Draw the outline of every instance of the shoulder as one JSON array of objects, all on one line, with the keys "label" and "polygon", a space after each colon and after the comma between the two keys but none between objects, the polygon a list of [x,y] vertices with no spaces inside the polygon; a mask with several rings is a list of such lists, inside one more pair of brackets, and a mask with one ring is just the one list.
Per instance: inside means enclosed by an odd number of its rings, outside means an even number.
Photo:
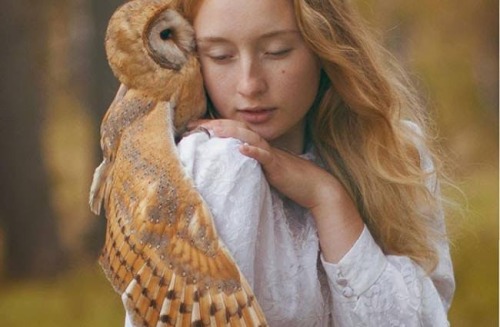
[{"label": "shoulder", "polygon": [[226,177],[244,172],[248,174],[261,174],[261,169],[259,163],[255,160],[240,153],[239,148],[241,141],[233,138],[224,138],[212,137],[202,132],[191,134],[183,138],[177,146],[180,159],[188,173],[191,177],[196,178],[200,173],[205,174],[210,174],[212,178],[219,176],[226,176]]}]

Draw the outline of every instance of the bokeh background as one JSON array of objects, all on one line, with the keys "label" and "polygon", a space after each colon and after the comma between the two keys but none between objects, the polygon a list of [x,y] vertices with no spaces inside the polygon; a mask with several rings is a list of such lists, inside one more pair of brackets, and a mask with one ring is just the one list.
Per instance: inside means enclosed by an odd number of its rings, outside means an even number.
[{"label": "bokeh background", "polygon": [[[120,301],[96,264],[97,254],[104,238],[104,218],[91,215],[87,205],[88,191],[93,170],[99,160],[99,123],[117,88],[104,57],[103,44],[105,24],[121,0],[54,0],[40,1],[18,0],[3,2],[0,14],[0,33],[3,46],[0,58],[0,326],[120,326],[123,322],[123,311]],[[457,1],[453,0],[385,1],[357,0],[357,5],[372,27],[410,73],[439,129],[439,141],[448,160],[451,175],[464,195],[451,188],[444,189],[459,205],[459,210],[448,216],[457,286],[457,292],[449,315],[452,326],[498,326],[498,117],[498,72],[498,0]]]}]

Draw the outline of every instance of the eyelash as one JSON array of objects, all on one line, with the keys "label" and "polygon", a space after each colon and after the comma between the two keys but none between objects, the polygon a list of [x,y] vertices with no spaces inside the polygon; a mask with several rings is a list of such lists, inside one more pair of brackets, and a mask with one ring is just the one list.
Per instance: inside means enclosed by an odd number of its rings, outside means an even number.
[{"label": "eyelash", "polygon": [[222,62],[227,60],[231,58],[233,56],[229,55],[218,55],[216,56],[209,56],[210,59],[217,62]]},{"label": "eyelash", "polygon": [[[294,49],[291,48],[286,48],[286,49],[275,51],[268,51],[264,52],[264,55],[271,58],[272,59],[279,59],[284,57],[288,54]],[[231,55],[207,55],[208,58],[215,62],[220,63],[228,62],[233,56]]]},{"label": "eyelash", "polygon": [[282,50],[276,51],[271,51],[265,52],[265,55],[271,56],[272,57],[279,58],[283,57],[293,50],[291,48],[287,48]]}]

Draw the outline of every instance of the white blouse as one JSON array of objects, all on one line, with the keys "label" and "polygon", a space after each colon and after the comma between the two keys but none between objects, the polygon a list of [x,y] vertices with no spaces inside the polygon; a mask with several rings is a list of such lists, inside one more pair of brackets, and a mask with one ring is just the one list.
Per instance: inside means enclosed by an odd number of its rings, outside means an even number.
[{"label": "white blouse", "polygon": [[[440,260],[436,270],[429,276],[414,262],[405,256],[384,255],[366,227],[351,249],[337,264],[326,262],[320,254],[319,242],[314,221],[309,212],[281,195],[269,186],[258,162],[241,154],[238,149],[240,141],[230,138],[209,137],[204,133],[195,133],[183,139],[178,146],[180,158],[199,191],[209,206],[214,217],[217,231],[251,285],[271,327],[318,326],[448,326],[447,313],[454,291],[454,280],[448,245],[445,241],[438,245]],[[425,169],[432,169],[432,164],[427,158],[421,157]],[[126,327],[133,326],[127,316]]]}]

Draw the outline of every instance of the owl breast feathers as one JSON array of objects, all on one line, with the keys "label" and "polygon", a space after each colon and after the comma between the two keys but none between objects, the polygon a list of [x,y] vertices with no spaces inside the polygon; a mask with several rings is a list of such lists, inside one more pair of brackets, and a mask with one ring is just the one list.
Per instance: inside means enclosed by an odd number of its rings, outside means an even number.
[{"label": "owl breast feathers", "polygon": [[120,295],[135,326],[266,326],[265,317],[248,283],[217,234],[210,211],[184,170],[178,156],[174,137],[184,131],[186,123],[201,116],[205,110],[205,97],[199,64],[194,51],[194,30],[176,9],[173,2],[168,0],[134,0],[126,3],[115,12],[110,20],[106,38],[106,49],[109,63],[114,73],[122,84],[101,125],[101,145],[103,152],[103,161],[95,172],[90,194],[90,205],[93,212],[99,213],[103,204],[107,219],[106,241],[99,260],[113,287]]}]

